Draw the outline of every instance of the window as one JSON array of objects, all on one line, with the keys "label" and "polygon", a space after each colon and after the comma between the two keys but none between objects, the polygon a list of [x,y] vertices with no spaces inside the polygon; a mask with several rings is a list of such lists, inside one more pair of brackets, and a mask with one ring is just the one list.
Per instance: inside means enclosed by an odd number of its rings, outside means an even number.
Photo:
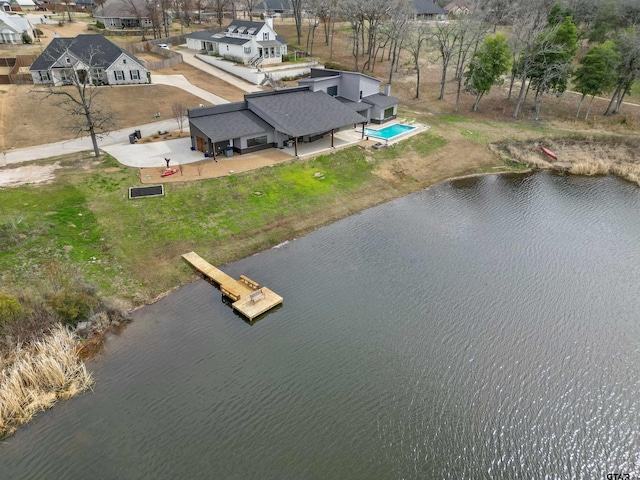
[{"label": "window", "polygon": [[359,98],[362,99],[363,95],[363,91],[359,91]]},{"label": "window", "polygon": [[130,73],[131,80],[138,80],[140,79],[140,75],[139,70],[131,70]]},{"label": "window", "polygon": [[115,72],[114,70],[115,80],[118,81],[124,81],[124,72],[122,71],[116,70]]},{"label": "window", "polygon": [[52,80],[48,71],[39,71],[39,75],[41,83],[42,82],[49,82]]},{"label": "window", "polygon": [[227,45],[226,48],[227,51],[229,51],[229,45]]},{"label": "window", "polygon": [[246,54],[250,54],[251,52],[251,48],[250,46],[248,47],[244,47],[244,53]]},{"label": "window", "polygon": [[263,35],[263,40],[269,40],[269,32],[264,32]]},{"label": "window", "polygon": [[386,109],[385,108],[383,118],[388,118],[394,115],[394,107],[390,107]]},{"label": "window", "polygon": [[65,58],[66,64],[69,64],[67,65],[71,64],[71,62],[70,58],[66,57],[68,58]]},{"label": "window", "polygon": [[126,64],[127,62],[127,60],[125,59],[123,59],[123,64]]},{"label": "window", "polygon": [[247,139],[247,146],[248,148],[267,144],[267,137],[266,135],[264,136],[251,138]]},{"label": "window", "polygon": [[275,50],[276,56],[280,56],[281,54],[281,49],[278,45],[276,48],[275,46]]},{"label": "window", "polygon": [[331,86],[327,88],[327,94],[331,95],[332,96],[337,96],[338,94],[338,86]]}]

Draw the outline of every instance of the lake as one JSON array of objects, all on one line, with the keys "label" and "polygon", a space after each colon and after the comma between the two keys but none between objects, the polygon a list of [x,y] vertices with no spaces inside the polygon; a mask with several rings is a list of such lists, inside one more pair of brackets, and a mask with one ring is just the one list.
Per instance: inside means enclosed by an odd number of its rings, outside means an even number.
[{"label": "lake", "polygon": [[582,178],[540,174],[489,176],[453,181],[365,211],[270,250],[222,267],[230,276],[246,275],[284,296],[284,305],[251,326],[222,302],[220,292],[200,280],[133,314],[136,320],[119,335],[110,337],[103,354],[88,364],[97,381],[94,391],[59,404],[0,445],[0,478],[186,479],[190,478],[275,479],[605,478],[608,473],[640,474],[640,295],[640,197],[638,187],[614,178]]}]

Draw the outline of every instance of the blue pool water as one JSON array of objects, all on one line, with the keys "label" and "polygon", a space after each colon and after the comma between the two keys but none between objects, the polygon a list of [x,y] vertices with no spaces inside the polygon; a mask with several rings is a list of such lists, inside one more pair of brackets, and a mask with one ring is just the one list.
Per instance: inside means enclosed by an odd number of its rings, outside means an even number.
[{"label": "blue pool water", "polygon": [[407,125],[399,124],[395,124],[383,128],[378,130],[369,129],[365,129],[365,135],[388,140],[395,137],[410,131],[417,127]]}]

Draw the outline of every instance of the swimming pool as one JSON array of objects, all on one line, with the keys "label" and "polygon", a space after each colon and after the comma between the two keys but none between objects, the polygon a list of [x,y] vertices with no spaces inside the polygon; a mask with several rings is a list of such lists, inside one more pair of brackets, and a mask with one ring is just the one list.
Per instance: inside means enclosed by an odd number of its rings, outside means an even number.
[{"label": "swimming pool", "polygon": [[415,126],[406,125],[400,124],[394,124],[378,130],[369,129],[365,128],[364,134],[372,137],[380,138],[388,140],[408,132],[416,128]]}]

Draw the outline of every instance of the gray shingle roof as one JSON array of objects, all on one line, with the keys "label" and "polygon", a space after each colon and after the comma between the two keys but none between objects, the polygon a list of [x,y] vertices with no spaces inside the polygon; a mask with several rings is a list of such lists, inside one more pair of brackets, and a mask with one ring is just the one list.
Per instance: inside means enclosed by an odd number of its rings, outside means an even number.
[{"label": "gray shingle roof", "polygon": [[289,11],[293,9],[289,0],[266,0],[261,2],[254,7],[254,11]]},{"label": "gray shingle roof", "polygon": [[324,133],[333,129],[364,122],[364,117],[324,92],[312,92],[305,88],[298,88],[288,89],[269,92],[265,94],[251,94],[244,96],[249,108],[279,131],[294,137]]},{"label": "gray shingle roof", "polygon": [[[265,133],[269,131],[273,131],[273,127],[252,112],[247,109],[232,111],[224,111],[229,109],[218,109],[222,112],[194,118],[189,118],[191,123],[214,142],[222,141],[249,135],[256,135]],[[245,103],[246,102],[238,102],[238,106]],[[229,107],[237,104],[225,105]]]},{"label": "gray shingle roof", "polygon": [[94,17],[105,18],[128,18],[132,19],[149,17],[149,11],[145,1],[143,0],[106,0],[104,4],[96,6],[94,10]]},{"label": "gray shingle roof", "polygon": [[68,51],[85,63],[97,68],[105,68],[112,64],[120,55],[124,54],[138,63],[142,64],[137,58],[106,39],[102,35],[94,34],[83,34],[73,38],[54,38],[41,55],[36,60],[30,68],[31,71],[44,70],[48,70],[58,59],[63,54]]},{"label": "gray shingle roof", "polygon": [[399,104],[399,99],[392,97],[379,93],[362,98],[362,101],[382,108],[387,108]]},{"label": "gray shingle roof", "polygon": [[255,28],[255,31],[251,34],[255,36],[258,32],[265,24],[264,22],[257,22],[238,20],[232,20],[231,24],[227,28],[227,30],[233,27],[239,28],[240,27],[245,27],[245,31],[242,33],[248,33],[247,30],[251,28]]},{"label": "gray shingle roof", "polygon": [[207,40],[209,40],[213,42],[230,44],[237,45],[243,45],[251,41],[252,40],[248,38],[228,37],[212,37]]},{"label": "gray shingle roof", "polygon": [[185,35],[185,38],[191,38],[203,40],[211,40],[212,38],[215,34],[214,32],[206,31],[196,31],[189,34]]},{"label": "gray shingle roof", "polygon": [[442,8],[438,6],[431,0],[413,0],[414,9],[418,15],[424,14],[431,15],[441,14],[442,15],[447,15],[447,11]]}]

